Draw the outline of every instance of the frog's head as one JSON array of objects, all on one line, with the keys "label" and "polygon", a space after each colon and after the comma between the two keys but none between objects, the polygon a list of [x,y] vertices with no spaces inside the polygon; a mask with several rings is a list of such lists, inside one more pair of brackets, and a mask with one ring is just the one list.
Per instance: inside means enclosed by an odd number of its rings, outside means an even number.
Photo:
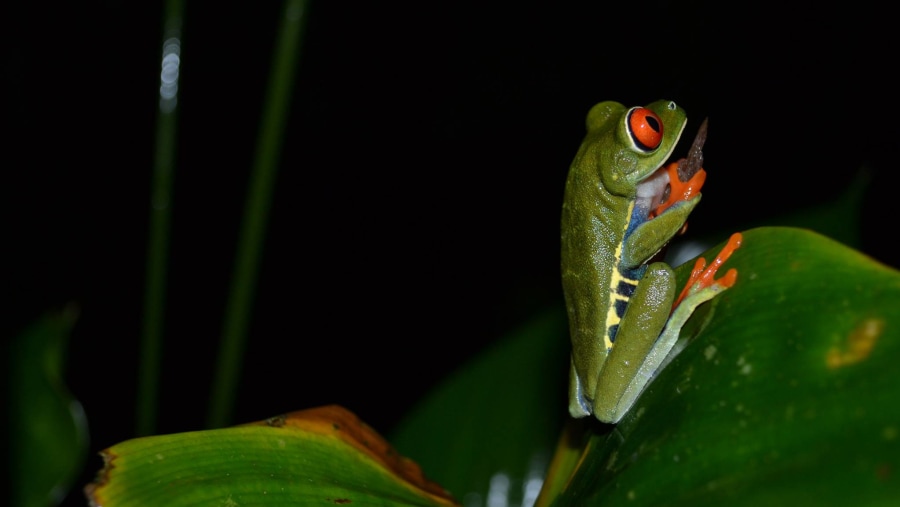
[{"label": "frog's head", "polygon": [[638,184],[656,171],[671,155],[686,125],[686,112],[672,101],[660,100],[643,107],[634,107],[627,109],[621,104],[614,102],[601,102],[591,109],[587,118],[588,137],[593,137],[590,149],[594,152],[602,185],[612,194],[633,197]]}]

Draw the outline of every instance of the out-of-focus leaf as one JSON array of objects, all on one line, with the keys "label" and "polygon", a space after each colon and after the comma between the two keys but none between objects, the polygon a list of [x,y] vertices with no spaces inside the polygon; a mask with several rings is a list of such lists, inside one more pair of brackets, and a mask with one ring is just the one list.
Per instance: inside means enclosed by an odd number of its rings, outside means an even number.
[{"label": "out-of-focus leaf", "polygon": [[415,458],[427,473],[467,504],[485,504],[489,493],[496,502],[529,504],[536,497],[556,439],[566,415],[565,398],[569,358],[568,332],[563,309],[559,308],[538,316],[521,329],[493,345],[450,377],[416,407],[398,427],[391,440],[402,452]]},{"label": "out-of-focus leaf", "polygon": [[60,313],[46,316],[20,334],[12,343],[9,356],[10,420],[11,441],[9,458],[12,504],[21,507],[43,507],[59,503],[71,487],[86,457],[87,447],[87,425],[82,408],[65,387],[63,377],[66,343],[77,314],[73,307]]},{"label": "out-of-focus leaf", "polygon": [[416,463],[397,454],[382,437],[347,410],[336,405],[296,412],[251,424],[223,429],[139,438],[123,442],[101,452],[106,463],[96,482],[85,488],[91,504],[107,507],[156,505],[169,507],[203,505],[247,506],[254,505],[396,505],[441,506],[454,505],[454,501],[441,487],[425,478]]},{"label": "out-of-focus leaf", "polygon": [[739,229],[747,229],[762,226],[778,226],[795,227],[809,229],[817,232],[852,248],[859,248],[862,244],[860,223],[861,225],[863,204],[872,179],[871,170],[866,167],[862,167],[857,170],[854,178],[841,195],[832,201],[805,208],[800,208],[787,215],[772,217],[765,217],[762,221],[746,224],[739,224]]},{"label": "out-of-focus leaf", "polygon": [[[581,435],[571,438],[548,484],[564,484],[563,493],[540,498],[555,505],[878,505],[897,505],[900,495],[900,373],[894,361],[900,356],[900,273],[818,234],[796,228],[761,228],[744,233],[744,245],[724,266],[739,269],[737,284],[697,311],[685,331],[689,344],[650,385],[627,416],[617,426],[586,424]],[[708,260],[718,251],[718,246],[706,254]],[[687,267],[678,271],[683,281]]]}]

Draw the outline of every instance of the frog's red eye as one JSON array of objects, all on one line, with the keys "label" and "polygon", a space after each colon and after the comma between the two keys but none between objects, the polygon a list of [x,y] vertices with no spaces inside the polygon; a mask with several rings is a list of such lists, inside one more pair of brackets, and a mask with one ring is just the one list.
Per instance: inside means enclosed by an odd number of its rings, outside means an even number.
[{"label": "frog's red eye", "polygon": [[636,107],[629,112],[627,120],[628,131],[632,139],[639,148],[645,151],[651,151],[656,149],[661,143],[663,132],[663,126],[659,117],[649,109],[640,107]]}]

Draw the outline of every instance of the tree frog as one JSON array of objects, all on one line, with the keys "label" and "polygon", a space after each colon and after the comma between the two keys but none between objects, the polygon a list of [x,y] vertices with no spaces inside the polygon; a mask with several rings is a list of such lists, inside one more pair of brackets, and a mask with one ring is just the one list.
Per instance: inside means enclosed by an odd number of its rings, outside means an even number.
[{"label": "tree frog", "polygon": [[733,269],[719,279],[715,279],[716,270],[740,244],[740,235],[735,234],[708,269],[701,257],[681,295],[676,300],[676,283],[673,268],[662,262],[649,262],[685,226],[688,216],[700,200],[699,189],[706,174],[701,168],[688,183],[680,180],[676,170],[680,162],[661,167],[672,153],[687,123],[686,112],[672,101],[661,100],[642,107],[627,107],[612,101],[597,103],[589,112],[586,122],[587,134],[572,163],[566,183],[561,224],[561,271],[572,345],[569,411],[574,418],[593,415],[602,422],[617,423],[627,413],[675,344],[682,326],[698,306],[734,284],[737,273]]}]

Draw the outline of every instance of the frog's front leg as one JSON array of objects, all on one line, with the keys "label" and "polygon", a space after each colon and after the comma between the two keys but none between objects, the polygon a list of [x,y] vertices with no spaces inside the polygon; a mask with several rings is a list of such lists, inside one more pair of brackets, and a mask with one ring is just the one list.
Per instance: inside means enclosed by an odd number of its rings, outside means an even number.
[{"label": "frog's front leg", "polygon": [[684,226],[690,213],[700,200],[700,194],[686,201],[679,201],[669,208],[663,213],[653,219],[640,222],[631,233],[625,237],[620,261],[621,266],[626,269],[635,269],[659,252]]}]

